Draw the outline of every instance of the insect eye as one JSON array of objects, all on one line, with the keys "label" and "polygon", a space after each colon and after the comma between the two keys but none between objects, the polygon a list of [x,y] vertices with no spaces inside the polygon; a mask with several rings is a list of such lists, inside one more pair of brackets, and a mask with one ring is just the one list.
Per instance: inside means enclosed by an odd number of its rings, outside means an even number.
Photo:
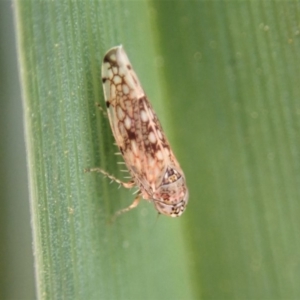
[{"label": "insect eye", "polygon": [[168,184],[172,183],[176,181],[182,177],[175,169],[171,168],[167,168],[167,169],[163,178],[163,180],[162,184],[165,185],[163,184]]}]

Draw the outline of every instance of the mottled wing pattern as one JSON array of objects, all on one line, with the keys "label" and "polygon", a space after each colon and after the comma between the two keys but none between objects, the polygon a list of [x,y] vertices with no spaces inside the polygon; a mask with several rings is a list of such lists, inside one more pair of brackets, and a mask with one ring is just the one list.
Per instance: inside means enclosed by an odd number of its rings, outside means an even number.
[{"label": "mottled wing pattern", "polygon": [[[177,197],[184,198],[187,194],[183,173],[171,150],[160,123],[150,103],[147,98],[122,46],[111,48],[104,57],[102,69],[102,79],[104,87],[105,98],[110,122],[116,142],[124,158],[126,164],[134,180],[141,191],[144,199],[152,199],[157,202],[156,207],[165,204],[175,206],[183,199],[178,200]],[[182,211],[178,211],[177,215],[181,215]],[[187,197],[184,203],[186,206]],[[180,208],[182,209],[182,202]]]}]

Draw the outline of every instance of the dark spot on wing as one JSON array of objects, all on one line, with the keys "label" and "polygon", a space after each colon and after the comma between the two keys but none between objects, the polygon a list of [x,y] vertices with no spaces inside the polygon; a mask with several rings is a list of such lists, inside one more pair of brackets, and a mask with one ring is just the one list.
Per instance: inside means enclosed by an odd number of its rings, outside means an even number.
[{"label": "dark spot on wing", "polygon": [[108,101],[106,101],[106,107],[109,108],[110,106],[110,102]]},{"label": "dark spot on wing", "polygon": [[150,143],[150,145],[149,145],[153,152],[154,153],[155,153],[160,150],[160,148],[157,143]]},{"label": "dark spot on wing", "polygon": [[107,55],[106,55],[103,60],[105,62],[110,62],[109,56]]},{"label": "dark spot on wing", "polygon": [[136,135],[135,132],[134,132],[130,130],[128,130],[127,133],[128,133],[128,137],[129,139],[134,140],[136,139]]}]

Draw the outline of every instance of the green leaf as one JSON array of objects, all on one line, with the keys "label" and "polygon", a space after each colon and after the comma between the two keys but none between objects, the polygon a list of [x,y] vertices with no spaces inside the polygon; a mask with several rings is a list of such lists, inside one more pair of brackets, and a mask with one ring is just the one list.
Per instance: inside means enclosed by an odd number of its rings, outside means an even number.
[{"label": "green leaf", "polygon": [[[28,0],[15,2],[21,77],[23,89],[25,120],[31,195],[31,204],[38,297],[42,299],[242,299],[295,299],[300,297],[300,241],[298,231],[300,226],[299,121],[300,110],[299,99],[300,32],[298,19],[299,5],[296,1],[100,1],[44,1]],[[119,44],[123,44],[162,122],[187,177],[190,193],[190,203],[184,215],[178,219],[159,217],[151,204],[145,201],[136,209],[122,216],[111,225],[106,222],[114,212],[130,204],[134,196],[97,174],[84,174],[84,167],[100,166],[118,177],[122,176],[114,154],[116,150],[108,122],[95,107],[95,102],[104,103],[100,75],[101,60],[106,50]]]}]

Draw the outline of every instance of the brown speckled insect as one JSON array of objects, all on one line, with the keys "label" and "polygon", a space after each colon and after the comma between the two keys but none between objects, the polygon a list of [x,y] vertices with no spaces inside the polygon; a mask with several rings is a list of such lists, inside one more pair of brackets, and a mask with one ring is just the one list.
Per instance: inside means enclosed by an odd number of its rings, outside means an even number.
[{"label": "brown speckled insect", "polygon": [[158,119],[138,79],[122,46],[118,46],[109,50],[104,57],[102,68],[102,78],[107,109],[110,123],[116,143],[120,150],[131,176],[131,181],[127,182],[123,182],[99,168],[93,168],[88,170],[102,173],[106,176],[127,188],[131,188],[137,186],[139,190],[133,203],[128,207],[117,212],[115,216],[130,210],[138,205],[141,197],[145,199],[153,202],[158,212],[173,217],[179,217],[184,211],[188,202],[188,191],[184,174],[172,151]]}]

